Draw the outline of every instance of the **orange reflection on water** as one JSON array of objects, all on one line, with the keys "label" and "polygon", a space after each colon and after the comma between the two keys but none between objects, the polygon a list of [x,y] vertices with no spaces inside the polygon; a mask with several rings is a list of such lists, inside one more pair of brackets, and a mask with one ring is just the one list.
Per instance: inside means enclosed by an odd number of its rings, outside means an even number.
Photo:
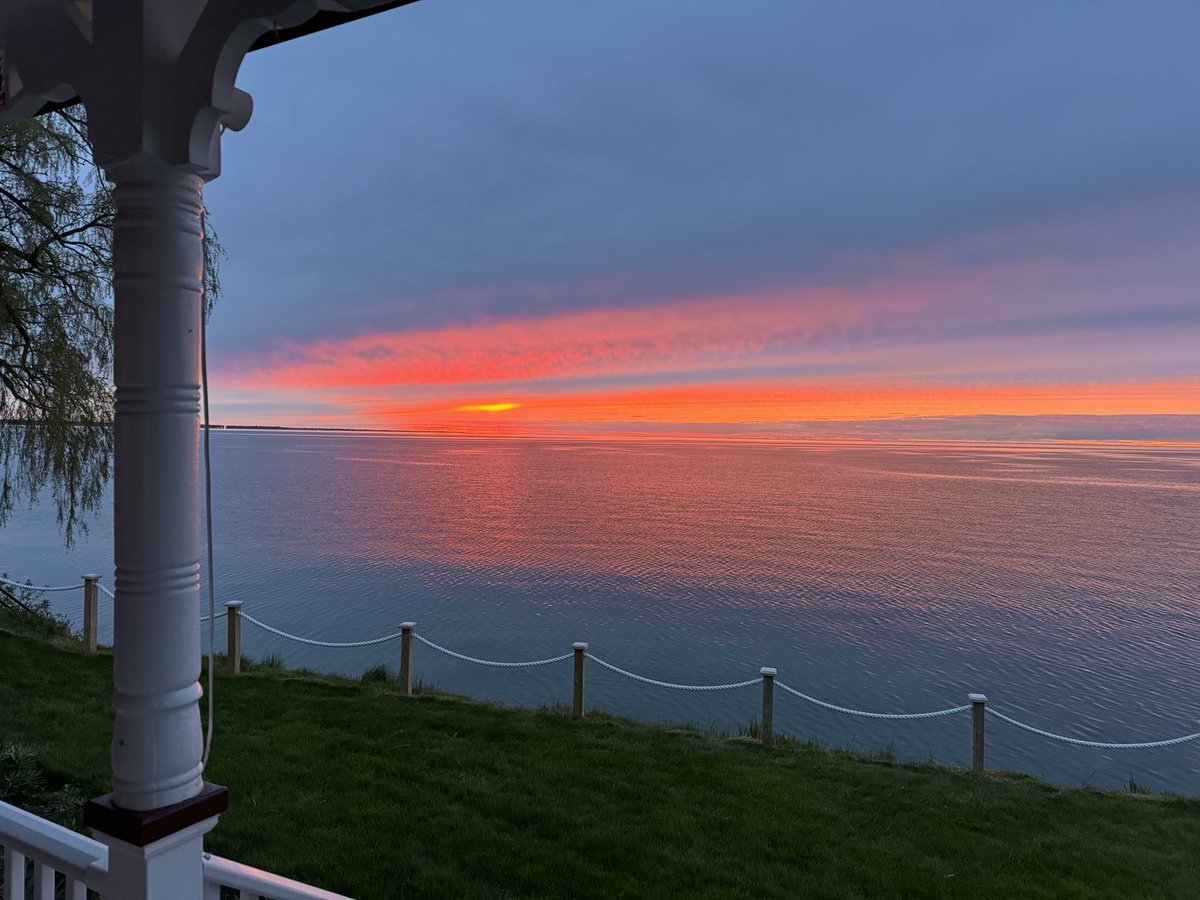
[{"label": "orange reflection on water", "polygon": [[1187,531],[1200,480],[1196,452],[1072,447],[1047,448],[944,445],[657,443],[432,440],[396,443],[394,460],[381,439],[376,465],[368,467],[373,513],[344,522],[346,542],[357,553],[381,559],[415,559],[456,579],[466,572],[516,591],[548,574],[567,579],[574,591],[607,590],[624,578],[636,594],[686,604],[695,593],[680,586],[703,586],[705,602],[765,607],[829,603],[851,616],[846,595],[872,596],[877,611],[892,604],[950,615],[962,605],[985,604],[1016,608],[1044,602],[1041,584],[1076,584],[1077,596],[1135,590],[1142,572],[1178,569],[1179,579],[1196,563],[1194,551],[1169,551]]}]

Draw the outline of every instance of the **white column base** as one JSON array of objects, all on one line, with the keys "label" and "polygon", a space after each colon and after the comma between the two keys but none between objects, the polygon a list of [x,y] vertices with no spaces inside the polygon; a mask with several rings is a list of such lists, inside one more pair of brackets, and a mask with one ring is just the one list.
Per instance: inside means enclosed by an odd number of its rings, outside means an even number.
[{"label": "white column base", "polygon": [[93,837],[109,847],[109,876],[105,897],[114,900],[203,900],[203,837],[218,823],[218,816],[201,821],[143,847],[138,847],[93,829]]}]

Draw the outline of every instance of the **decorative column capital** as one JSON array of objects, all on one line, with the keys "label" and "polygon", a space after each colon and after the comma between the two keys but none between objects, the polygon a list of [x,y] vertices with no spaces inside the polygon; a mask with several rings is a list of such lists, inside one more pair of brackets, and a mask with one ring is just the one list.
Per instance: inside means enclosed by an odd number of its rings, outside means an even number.
[{"label": "decorative column capital", "polygon": [[0,123],[30,117],[46,106],[80,97],[86,108],[96,161],[106,169],[128,161],[147,158],[186,169],[208,181],[220,173],[219,137],[222,125],[238,129],[250,118],[249,96],[234,87],[238,68],[254,41],[270,31],[301,25],[322,10],[356,12],[383,5],[382,0],[49,0],[0,0]]}]

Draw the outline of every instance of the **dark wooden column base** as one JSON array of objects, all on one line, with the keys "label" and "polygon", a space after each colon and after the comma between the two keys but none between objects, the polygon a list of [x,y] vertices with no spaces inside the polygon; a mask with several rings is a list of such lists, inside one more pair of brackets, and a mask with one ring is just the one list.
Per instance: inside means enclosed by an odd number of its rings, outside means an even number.
[{"label": "dark wooden column base", "polygon": [[206,782],[201,792],[194,797],[173,805],[156,809],[139,811],[120,808],[113,803],[111,793],[89,801],[84,805],[83,820],[87,827],[135,846],[142,847],[169,836],[190,826],[224,812],[228,806],[228,790],[224,787]]}]

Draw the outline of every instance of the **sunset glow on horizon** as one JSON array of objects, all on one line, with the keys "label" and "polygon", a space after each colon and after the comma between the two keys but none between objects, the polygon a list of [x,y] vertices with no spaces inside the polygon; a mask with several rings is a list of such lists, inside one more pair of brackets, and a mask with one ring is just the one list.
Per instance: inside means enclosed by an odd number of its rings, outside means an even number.
[{"label": "sunset glow on horizon", "polygon": [[[965,416],[1038,416],[1200,415],[1200,383],[986,386],[863,384],[818,384],[807,386],[756,384],[669,388],[606,394],[561,395],[528,399],[521,403],[454,407],[453,412],[521,410],[509,421],[614,424],[644,421],[666,424],[730,424],[853,421]],[[396,426],[437,420],[450,411],[433,407],[397,407],[390,411],[385,406],[368,410],[373,419]]]},{"label": "sunset glow on horizon", "polygon": [[[1200,416],[1200,371],[1191,337],[1170,318],[1115,330],[1088,323],[1122,313],[1100,294],[1056,303],[1054,328],[1043,327],[1045,285],[1083,277],[1070,267],[1041,265],[1036,270],[995,268],[986,278],[931,273],[829,288],[576,311],[288,344],[221,368],[217,377],[226,401],[241,397],[292,410],[284,424],[500,434],[568,427],[602,427],[759,426],[992,416]],[[261,424],[260,417],[226,417],[232,423]]]},{"label": "sunset glow on horizon", "polygon": [[[451,433],[757,431],[790,434],[806,423],[892,423],[891,432],[984,434],[1130,434],[1172,440],[1200,436],[1200,253],[1200,102],[1190,12],[1176,26],[1116,7],[962,5],[934,12],[768,2],[753,16],[730,18],[721,5],[668,0],[627,9],[638,29],[601,5],[548,17],[540,4],[518,4],[493,21],[488,5],[466,0],[464,11],[416,3],[401,17],[339,32],[347,84],[394,87],[395,117],[352,116],[317,50],[301,40],[272,51],[271,67],[249,57],[243,77],[270,116],[230,141],[229,152],[247,155],[208,191],[229,255],[209,342],[215,419],[226,423],[396,429]],[[318,97],[334,118],[316,123],[294,108],[301,96]],[[456,69],[437,48],[463,45],[476,54]],[[320,170],[323,188],[298,196],[289,188]],[[387,50],[406,47],[400,80]],[[1026,419],[1078,418],[1046,429]],[[267,182],[243,173],[279,172]]]},{"label": "sunset glow on horizon", "polygon": [[340,411],[301,420],[300,425],[363,427],[422,431],[475,433],[495,426],[479,424],[479,414],[502,414],[502,424],[510,430],[534,432],[558,425],[584,426],[658,425],[670,432],[687,425],[779,425],[803,423],[859,422],[963,417],[1116,416],[1200,416],[1200,381],[1144,384],[992,385],[821,383],[800,386],[784,384],[727,384],[600,393],[582,393],[529,396],[518,402],[480,404],[426,403],[408,404],[367,397],[333,399],[331,404]]}]

